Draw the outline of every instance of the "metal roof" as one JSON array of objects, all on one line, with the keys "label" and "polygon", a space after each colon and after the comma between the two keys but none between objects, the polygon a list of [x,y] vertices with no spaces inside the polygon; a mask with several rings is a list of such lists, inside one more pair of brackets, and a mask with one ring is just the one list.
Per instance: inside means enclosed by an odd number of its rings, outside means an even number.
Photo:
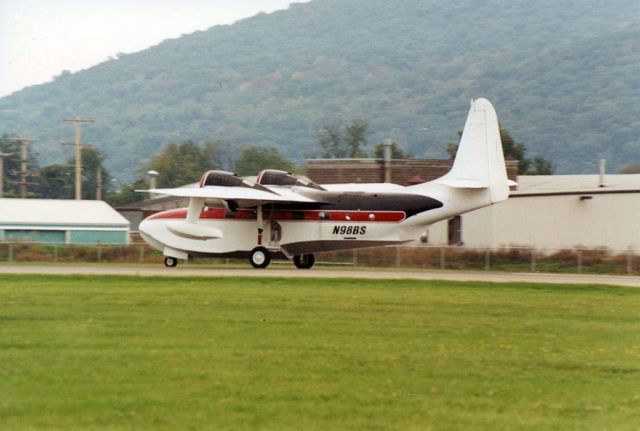
[{"label": "metal roof", "polygon": [[127,227],[129,222],[104,201],[88,200],[65,200],[43,199],[22,199],[0,198],[0,224],[43,225],[69,225]]},{"label": "metal roof", "polygon": [[518,185],[516,190],[511,192],[512,195],[527,194],[539,194],[576,193],[608,193],[631,192],[640,190],[640,174],[606,174],[602,179],[603,186],[600,186],[601,177],[597,174],[591,175],[544,175],[518,176]]}]

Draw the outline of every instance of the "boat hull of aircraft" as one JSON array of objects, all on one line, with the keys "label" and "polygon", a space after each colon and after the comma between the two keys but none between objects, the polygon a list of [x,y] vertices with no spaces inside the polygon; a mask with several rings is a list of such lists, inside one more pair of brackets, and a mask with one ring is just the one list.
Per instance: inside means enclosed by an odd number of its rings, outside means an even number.
[{"label": "boat hull of aircraft", "polygon": [[207,208],[201,212],[198,224],[205,228],[210,228],[225,232],[223,236],[205,239],[187,235],[170,228],[168,221],[185,221],[187,214],[187,209],[171,210],[155,214],[147,219],[142,234],[148,242],[155,240],[167,246],[204,254],[216,254],[248,252],[256,245],[263,245],[272,249],[280,249],[289,254],[338,250],[376,245],[395,244],[413,240],[420,235],[420,226],[413,229],[398,229],[406,219],[405,211],[333,210],[329,211],[313,210],[272,210],[264,207],[264,216],[265,222],[261,241],[256,235],[257,210],[244,209],[233,212],[225,209]]}]

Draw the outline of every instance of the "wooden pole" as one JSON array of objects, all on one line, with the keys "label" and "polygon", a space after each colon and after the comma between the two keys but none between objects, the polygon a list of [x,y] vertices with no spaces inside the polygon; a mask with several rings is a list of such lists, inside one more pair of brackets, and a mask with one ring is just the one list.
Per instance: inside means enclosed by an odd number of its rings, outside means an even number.
[{"label": "wooden pole", "polygon": [[27,177],[31,174],[28,170],[28,144],[35,140],[21,137],[16,138],[9,138],[9,140],[17,141],[21,146],[21,152],[20,169],[19,173],[20,177],[20,194],[23,199],[27,197],[27,183],[28,185]]},{"label": "wooden pole", "polygon": [[4,197],[3,196],[4,184],[4,157],[6,157],[11,155],[14,153],[6,153],[0,152],[0,198]]},{"label": "wooden pole", "polygon": [[101,166],[97,166],[96,179],[96,200],[102,200],[102,177]]},{"label": "wooden pole", "polygon": [[71,145],[75,147],[75,200],[82,200],[82,158],[81,151],[83,147],[89,147],[90,145],[81,143],[81,124],[94,122],[94,120],[90,118],[71,118],[69,119],[64,119],[63,122],[73,122],[75,131],[75,141],[73,144],[65,143],[62,145]]}]

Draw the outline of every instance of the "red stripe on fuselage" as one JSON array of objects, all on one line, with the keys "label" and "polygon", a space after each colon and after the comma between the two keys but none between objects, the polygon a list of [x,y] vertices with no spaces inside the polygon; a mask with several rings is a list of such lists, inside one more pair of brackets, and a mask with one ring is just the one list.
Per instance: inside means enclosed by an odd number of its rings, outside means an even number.
[{"label": "red stripe on fuselage", "polygon": [[[402,211],[349,211],[335,210],[331,211],[313,210],[275,210],[263,209],[263,216],[266,220],[287,221],[315,221],[338,222],[365,222],[369,223],[378,222],[399,222],[405,219],[405,213]],[[256,210],[240,210],[233,212],[223,209],[215,208],[217,209],[210,208],[202,211],[200,215],[200,219],[207,220],[256,220]],[[146,220],[167,219],[185,219],[187,214],[187,209],[182,209],[168,210],[149,216]]]}]

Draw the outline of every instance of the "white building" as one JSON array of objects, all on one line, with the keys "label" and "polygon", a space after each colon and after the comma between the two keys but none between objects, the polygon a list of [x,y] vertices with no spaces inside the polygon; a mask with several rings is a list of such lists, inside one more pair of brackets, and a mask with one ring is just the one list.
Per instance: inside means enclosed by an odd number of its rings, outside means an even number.
[{"label": "white building", "polygon": [[12,242],[16,241],[46,243],[85,244],[127,244],[129,240],[129,222],[105,202],[92,200],[17,199],[0,198],[0,241]]},{"label": "white building", "polygon": [[428,231],[428,243],[433,245],[452,244],[463,244],[468,247],[489,248],[519,246],[550,250],[576,247],[587,248],[605,247],[612,250],[640,250],[640,224],[637,220],[640,213],[640,175],[575,175],[519,176],[517,190],[512,191],[507,201],[432,225]]}]

